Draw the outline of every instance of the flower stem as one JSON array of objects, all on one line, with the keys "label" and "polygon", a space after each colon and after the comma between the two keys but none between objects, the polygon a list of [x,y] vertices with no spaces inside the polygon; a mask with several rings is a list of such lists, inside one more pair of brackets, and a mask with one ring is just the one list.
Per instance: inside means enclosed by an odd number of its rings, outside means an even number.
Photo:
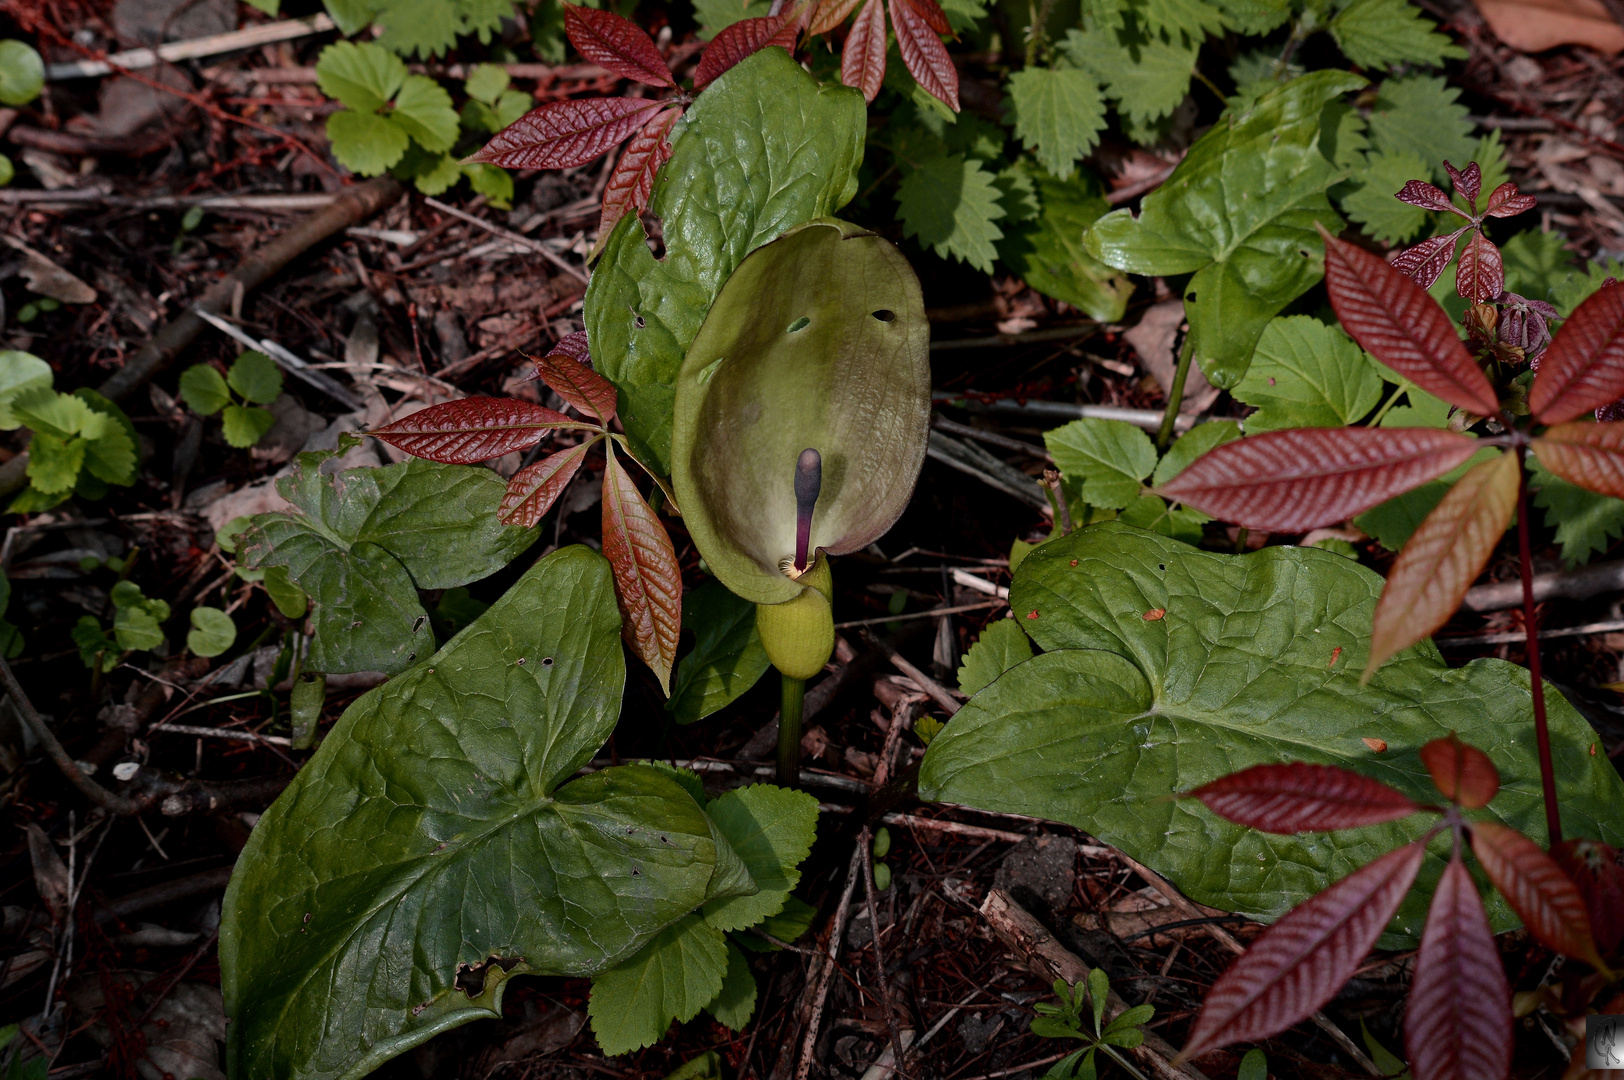
[{"label": "flower stem", "polygon": [[[1548,846],[1556,846],[1562,838],[1553,764],[1544,693],[1533,587],[1526,466],[1519,469],[1518,506],[1519,571],[1522,585],[1524,616],[1537,746],[1548,834]],[[1526,448],[1518,447],[1519,465],[1525,465]]]},{"label": "flower stem", "polygon": [[1157,451],[1165,451],[1172,440],[1193,355],[1193,329],[1186,334],[1177,362],[1171,386],[1168,391],[1167,402],[1156,441]]},{"label": "flower stem", "polygon": [[779,785],[790,788],[798,786],[805,680],[793,678],[787,675],[781,675],[781,704],[777,767],[777,777]]}]

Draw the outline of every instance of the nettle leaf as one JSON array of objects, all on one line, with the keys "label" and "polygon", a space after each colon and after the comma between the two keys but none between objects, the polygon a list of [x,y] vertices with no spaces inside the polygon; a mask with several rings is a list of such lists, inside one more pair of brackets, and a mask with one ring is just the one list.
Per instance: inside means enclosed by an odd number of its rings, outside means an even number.
[{"label": "nettle leaf", "polygon": [[1260,338],[1248,372],[1232,392],[1236,399],[1259,409],[1244,421],[1248,434],[1294,427],[1337,427],[1351,424],[1367,415],[1379,403],[1384,383],[1375,365],[1340,328],[1330,327],[1307,315],[1273,319]]},{"label": "nettle leaf", "polygon": [[1395,154],[1409,152],[1430,163],[1434,179],[1443,181],[1443,160],[1458,162],[1471,160],[1475,149],[1467,108],[1457,103],[1461,90],[1447,85],[1443,77],[1420,75],[1385,80],[1381,85],[1368,120],[1370,140],[1379,152]]},{"label": "nettle leaf", "polygon": [[859,94],[846,88],[821,86],[780,48],[769,47],[739,63],[716,80],[685,114],[650,207],[662,221],[666,258],[655,260],[636,215],[626,215],[609,236],[587,292],[585,322],[600,372],[621,390],[620,416],[637,457],[662,474],[669,472],[673,386],[684,357],[719,289],[744,256],[789,228],[838,209],[856,194],[867,112]]},{"label": "nettle leaf", "polygon": [[973,696],[1018,664],[1030,659],[1034,655],[1031,643],[1017,623],[1010,618],[993,622],[983,629],[978,639],[963,657],[958,673],[959,691],[967,696]]},{"label": "nettle leaf", "polygon": [[[516,973],[594,976],[625,959],[722,888],[748,887],[718,870],[727,856],[703,811],[677,782],[644,765],[613,768],[563,783],[603,745],[618,715],[625,673],[609,565],[598,555],[575,545],[543,558],[479,619],[425,664],[362,697],[350,707],[288,789],[261,819],[238,863],[221,915],[221,961],[232,1074],[301,1077],[361,1076],[387,1059],[470,1019],[500,1016],[505,978]],[[456,986],[460,968],[504,961],[484,968],[483,991],[473,996]]]},{"label": "nettle leaf", "polygon": [[931,248],[939,257],[956,259],[989,274],[997,252],[994,244],[1004,235],[996,222],[1005,215],[993,177],[978,159],[958,154],[940,154],[909,170],[899,185],[895,196],[904,236],[917,238],[920,245]]},{"label": "nettle leaf", "polygon": [[757,784],[730,791],[706,804],[706,812],[743,861],[759,892],[711,900],[703,909],[704,921],[719,930],[737,930],[752,926],[781,911],[800,879],[800,865],[811,851],[819,812],[817,800],[808,794],[774,786]]},{"label": "nettle leaf", "polygon": [[1399,200],[1393,196],[1408,180],[1430,173],[1431,168],[1427,162],[1410,151],[1371,154],[1350,178],[1358,185],[1340,200],[1341,208],[1350,219],[1363,226],[1371,237],[1388,244],[1405,243],[1416,235],[1428,222],[1427,211]]},{"label": "nettle leaf", "polygon": [[727,943],[723,933],[692,913],[660,932],[632,958],[594,978],[588,1010],[595,1036],[605,1056],[622,1054],[648,1046],[663,1038],[673,1019],[680,1023],[691,1020],[722,991],[728,964]]},{"label": "nettle leaf", "polygon": [[[1090,317],[1106,323],[1121,320],[1134,287],[1129,279],[1087,253],[1083,240],[1089,226],[1110,209],[1101,192],[1098,176],[1081,169],[1067,181],[1028,167],[1023,160],[997,177],[1007,218],[1000,227],[1005,235],[995,246],[999,257],[1037,291],[1078,308]],[[1031,214],[1020,214],[1010,209],[1012,196],[1024,195],[1037,205]]]},{"label": "nettle leaf", "polygon": [[682,626],[695,634],[694,648],[678,662],[666,708],[677,723],[689,724],[717,712],[753,687],[770,665],[755,624],[755,605],[735,595],[714,578],[687,592],[682,601]]},{"label": "nettle leaf", "polygon": [[1122,115],[1133,125],[1143,127],[1171,114],[1185,98],[1200,45],[1179,35],[1169,38],[1143,35],[1136,30],[1095,27],[1085,30],[1070,30],[1060,48],[1075,65],[1092,72]]},{"label": "nettle leaf", "polygon": [[1105,122],[1105,111],[1098,84],[1089,72],[1078,68],[1053,68],[1027,67],[1010,76],[1008,86],[1016,136],[1031,150],[1044,169],[1060,178],[1069,178],[1077,161],[1092,149]]},{"label": "nettle leaf", "polygon": [[1590,491],[1558,477],[1545,468],[1539,459],[1537,454],[1526,462],[1532,471],[1529,482],[1535,505],[1543,509],[1545,525],[1553,530],[1564,561],[1569,568],[1588,563],[1594,553],[1608,551],[1624,532],[1624,500]]},{"label": "nettle leaf", "polygon": [[1045,433],[1045,444],[1064,477],[1082,484],[1081,497],[1089,505],[1108,509],[1128,507],[1139,495],[1144,481],[1149,478],[1157,463],[1156,450],[1148,435],[1141,429],[1124,421],[1082,418]]},{"label": "nettle leaf", "polygon": [[1337,175],[1319,149],[1320,117],[1325,105],[1364,82],[1348,72],[1322,71],[1306,75],[1264,95],[1248,113],[1231,116],[1199,139],[1166,182],[1144,200],[1140,216],[1124,209],[1105,215],[1089,231],[1084,241],[1091,254],[1117,269],[1152,275],[1192,274],[1184,295],[1196,356],[1209,380],[1222,387],[1234,387],[1244,375],[1256,342],[1273,315],[1317,281],[1322,271],[1321,244],[1314,230],[1322,223],[1341,226],[1324,193]]},{"label": "nettle leaf", "polygon": [[1422,11],[1408,0],[1355,0],[1331,19],[1328,28],[1340,49],[1354,64],[1367,68],[1387,67],[1408,63],[1439,67],[1447,59],[1462,59],[1467,54],[1447,36],[1437,31],[1435,23],[1424,17]]},{"label": "nettle leaf", "polygon": [[[1289,837],[1266,835],[1226,822],[1193,800],[1163,801],[1252,765],[1297,761],[1347,767],[1427,804],[1438,798],[1417,755],[1422,745],[1453,730],[1492,756],[1502,775],[1501,792],[1482,813],[1540,840],[1544,823],[1538,764],[1528,729],[1531,705],[1527,670],[1492,658],[1451,669],[1429,642],[1401,652],[1360,686],[1381,578],[1350,559],[1311,548],[1271,547],[1243,557],[1208,552],[1107,521],[1041,545],[1023,560],[1012,586],[1011,607],[1044,654],[1012,669],[963,707],[931,743],[920,773],[920,792],[927,798],[1062,821],[1090,832],[1167,876],[1198,902],[1270,921],[1377,855],[1422,836],[1432,823],[1422,815],[1352,831]],[[1589,755],[1594,733],[1560,694],[1546,689],[1560,798],[1572,832],[1615,843],[1624,836],[1624,784],[1603,758]],[[1425,888],[1405,902],[1380,947],[1413,948],[1423,923],[1427,893],[1443,869],[1443,858],[1429,853],[1419,879]],[[1509,909],[1495,900],[1492,919],[1498,931],[1516,924]],[[1365,738],[1384,741],[1386,752],[1372,752]]]},{"label": "nettle leaf", "polygon": [[1201,0],[1146,0],[1135,6],[1134,12],[1148,32],[1170,38],[1181,36],[1199,45],[1208,35],[1221,33],[1223,28],[1223,15],[1216,7]]},{"label": "nettle leaf", "polygon": [[1215,0],[1222,12],[1225,24],[1239,33],[1249,35],[1265,34],[1283,24],[1292,16],[1292,6],[1290,0]]}]

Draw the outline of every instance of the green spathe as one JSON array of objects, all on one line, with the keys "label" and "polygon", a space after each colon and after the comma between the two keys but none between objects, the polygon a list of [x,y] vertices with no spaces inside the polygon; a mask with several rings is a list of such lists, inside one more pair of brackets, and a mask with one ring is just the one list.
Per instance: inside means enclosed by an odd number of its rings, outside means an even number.
[{"label": "green spathe", "polygon": [[797,503],[794,487],[798,457],[808,447],[822,454],[822,484],[812,518],[809,553],[843,554],[865,547],[887,531],[905,507],[924,459],[929,419],[929,329],[916,276],[895,246],[873,234],[830,218],[799,226],[749,255],[723,286],[684,361],[676,386],[671,476],[686,525],[713,572],[734,593],[757,604],[783,604],[805,588],[779,568],[796,554]]},{"label": "green spathe", "polygon": [[[1437,820],[1427,815],[1362,829],[1294,836],[1267,835],[1224,821],[1194,800],[1165,798],[1254,764],[1295,761],[1341,765],[1390,784],[1423,804],[1439,799],[1416,752],[1428,741],[1453,731],[1491,756],[1502,775],[1501,793],[1483,813],[1542,841],[1544,827],[1527,670],[1492,658],[1450,670],[1430,641],[1397,654],[1361,689],[1373,611],[1383,579],[1349,559],[1317,549],[1274,546],[1244,557],[1210,553],[1109,521],[1042,545],[1025,558],[1012,586],[1011,603],[1021,627],[1047,652],[1011,669],[967,704],[931,743],[920,773],[920,793],[928,798],[1059,820],[1086,829],[1166,875],[1197,902],[1269,920],[1379,855],[1421,835]],[[1624,841],[1624,785],[1603,754],[1591,754],[1597,735],[1558,693],[1546,691],[1564,823],[1571,835]],[[1449,855],[1445,836],[1430,848],[1417,893],[1405,902],[1381,947],[1414,948],[1424,922],[1427,896]],[[1497,896],[1488,907],[1497,932],[1517,923]],[[1365,738],[1382,740],[1385,751],[1372,750]]]}]

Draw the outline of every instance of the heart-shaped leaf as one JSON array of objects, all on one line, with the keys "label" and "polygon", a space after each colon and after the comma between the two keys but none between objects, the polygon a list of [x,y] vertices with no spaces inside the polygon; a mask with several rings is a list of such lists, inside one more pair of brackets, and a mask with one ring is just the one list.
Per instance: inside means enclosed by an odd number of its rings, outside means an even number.
[{"label": "heart-shaped leaf", "polygon": [[692,723],[723,708],[753,687],[770,665],[756,625],[755,605],[734,595],[720,582],[713,579],[683,595],[683,627],[694,633],[694,648],[678,662],[667,707],[678,724]]}]

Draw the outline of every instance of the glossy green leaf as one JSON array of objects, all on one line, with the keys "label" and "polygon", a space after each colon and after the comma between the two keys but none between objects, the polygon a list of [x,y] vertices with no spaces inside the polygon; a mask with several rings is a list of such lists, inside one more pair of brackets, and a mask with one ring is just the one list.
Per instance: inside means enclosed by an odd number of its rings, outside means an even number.
[{"label": "glossy green leaf", "polygon": [[958,673],[959,691],[967,696],[973,696],[1016,665],[1033,657],[1031,642],[1013,619],[1002,619],[989,624],[981,633],[979,638],[964,655]]},{"label": "glossy green leaf", "polygon": [[735,1032],[742,1031],[753,1015],[757,1001],[758,989],[744,952],[735,944],[729,941],[727,963],[722,987],[717,996],[704,1007],[720,1022]]},{"label": "glossy green leaf", "polygon": [[1210,381],[1228,389],[1244,375],[1256,342],[1273,316],[1322,277],[1323,247],[1314,228],[1318,222],[1338,232],[1342,224],[1324,194],[1338,175],[1319,149],[1321,114],[1327,104],[1365,83],[1352,73],[1330,70],[1308,74],[1264,95],[1247,113],[1228,117],[1197,141],[1167,181],[1144,199],[1141,215],[1120,209],[1098,220],[1084,239],[1090,254],[1119,269],[1147,275],[1192,274],[1183,295],[1195,340],[1196,358]]},{"label": "glossy green leaf", "polygon": [[[469,1019],[500,1016],[505,973],[594,975],[617,964],[722,888],[740,888],[738,874],[723,874],[713,827],[686,791],[655,769],[624,765],[563,783],[598,750],[616,722],[625,673],[610,567],[601,556],[577,545],[543,558],[478,621],[417,669],[366,694],[348,709],[288,789],[260,820],[239,860],[223,906],[220,950],[233,1076],[361,1077],[384,1060]],[[493,957],[506,958],[512,970],[488,967],[476,997],[456,986],[459,970]]]},{"label": "glossy green leaf", "polygon": [[993,176],[979,159],[959,154],[941,154],[928,159],[907,173],[896,189],[897,215],[902,224],[904,236],[915,238],[921,246],[930,248],[940,257],[957,259],[990,274],[998,240],[1004,236],[998,222],[1005,214]]},{"label": "glossy green leaf", "polygon": [[227,443],[235,448],[244,449],[254,446],[274,425],[276,417],[269,409],[231,404],[222,409],[222,433]]},{"label": "glossy green leaf", "polygon": [[773,46],[751,56],[719,77],[692,106],[672,133],[673,151],[653,192],[651,211],[662,219],[665,258],[657,261],[649,251],[638,215],[626,215],[609,236],[587,292],[585,317],[592,357],[621,393],[619,414],[638,457],[663,474],[670,471],[671,411],[677,374],[715,296],[745,255],[794,226],[837,210],[855,195],[866,127],[866,109],[860,93],[847,87],[821,86],[782,50]]},{"label": "glossy green leaf", "polygon": [[1384,383],[1377,367],[1343,331],[1306,315],[1272,319],[1260,339],[1246,375],[1233,390],[1235,398],[1258,409],[1243,422],[1249,434],[1288,428],[1345,426],[1365,417],[1380,402]]},{"label": "glossy green leaf", "polygon": [[17,39],[0,40],[0,105],[23,106],[37,98],[43,88],[45,71],[41,56],[33,47]]},{"label": "glossy green leaf", "polygon": [[1008,88],[1015,132],[1045,170],[1057,177],[1069,177],[1077,161],[1092,149],[1105,122],[1105,110],[1098,84],[1088,71],[1078,68],[1027,67],[1009,76]]},{"label": "glossy green leaf", "polygon": [[237,632],[236,627],[230,616],[220,609],[200,606],[193,609],[188,617],[191,625],[187,638],[187,646],[196,655],[202,657],[212,657],[220,655],[230,648],[235,641]]},{"label": "glossy green leaf", "polygon": [[632,958],[594,978],[588,1011],[599,1046],[606,1055],[613,1056],[654,1044],[664,1036],[673,1019],[680,1023],[692,1019],[722,992],[728,967],[728,948],[724,935],[698,916],[690,914],[660,932]]},{"label": "glossy green leaf", "polygon": [[755,605],[734,595],[722,583],[713,579],[687,592],[683,599],[683,627],[695,634],[694,648],[677,662],[667,708],[677,723],[688,724],[713,714],[753,687],[770,665],[755,624]]},{"label": "glossy green leaf", "polygon": [[44,361],[30,353],[14,350],[0,350],[0,431],[17,428],[23,421],[12,413],[11,404],[18,397],[28,392],[51,387],[54,377],[52,368]]},{"label": "glossy green leaf", "polygon": [[[1002,226],[1004,237],[996,244],[999,257],[1037,291],[1077,308],[1102,323],[1121,320],[1134,287],[1128,278],[1087,253],[1082,239],[1090,226],[1109,209],[1096,176],[1084,169],[1067,181],[1025,166],[1024,160],[998,176],[1009,221]],[[1012,197],[1030,202],[1032,212],[1018,215],[1009,209]]]},{"label": "glossy green leaf", "polygon": [[179,382],[179,395],[193,411],[205,416],[213,415],[232,402],[226,379],[212,366],[205,364],[194,364],[183,373]]},{"label": "glossy green leaf", "polygon": [[302,618],[308,610],[309,598],[302,588],[290,579],[285,565],[268,566],[263,572],[262,581],[267,594],[282,615],[291,619]]},{"label": "glossy green leaf", "polygon": [[759,891],[711,901],[704,909],[704,919],[719,930],[739,930],[756,924],[780,911],[800,879],[799,865],[808,855],[815,837],[818,814],[818,800],[803,792],[760,784],[732,790],[706,804],[705,811],[741,858]]},{"label": "glossy green leaf", "polygon": [[295,749],[309,749],[313,744],[325,701],[326,687],[325,676],[317,674],[313,679],[300,678],[294,681],[289,696],[290,745]]},{"label": "glossy green leaf", "polygon": [[1126,508],[1139,496],[1143,482],[1150,477],[1157,463],[1155,446],[1143,430],[1124,421],[1084,418],[1045,433],[1046,447],[1065,478],[1081,484],[1081,497],[1088,505],[1110,509]]},{"label": "glossy green leaf", "polygon": [[[1264,835],[1218,818],[1196,801],[1164,799],[1250,765],[1284,760],[1337,764],[1384,781],[1423,803],[1437,799],[1417,754],[1424,743],[1453,731],[1491,755],[1502,776],[1501,793],[1485,812],[1539,840],[1544,827],[1527,670],[1488,658],[1452,670],[1429,642],[1412,647],[1388,662],[1360,688],[1381,577],[1340,556],[1309,548],[1271,547],[1247,556],[1215,555],[1106,521],[1043,545],[1026,557],[1012,587],[1011,606],[1044,653],[1012,670],[965,706],[930,745],[919,777],[924,797],[1059,820],[1090,832],[1164,874],[1200,903],[1269,920],[1374,857],[1424,833],[1433,823],[1425,816],[1344,832],[1295,836]],[[1546,689],[1564,823],[1574,834],[1624,840],[1624,784],[1605,758],[1590,755],[1595,732],[1559,693]],[[1444,866],[1435,850],[1382,947],[1413,948],[1424,922],[1427,893]],[[1516,923],[1509,910],[1497,900],[1490,915],[1501,931]],[[1364,739],[1382,739],[1386,751],[1371,750]]]},{"label": "glossy green leaf", "polygon": [[239,355],[231,366],[226,380],[230,387],[252,404],[267,405],[274,401],[281,392],[283,385],[283,376],[281,370],[269,356],[256,350],[248,350]]}]

